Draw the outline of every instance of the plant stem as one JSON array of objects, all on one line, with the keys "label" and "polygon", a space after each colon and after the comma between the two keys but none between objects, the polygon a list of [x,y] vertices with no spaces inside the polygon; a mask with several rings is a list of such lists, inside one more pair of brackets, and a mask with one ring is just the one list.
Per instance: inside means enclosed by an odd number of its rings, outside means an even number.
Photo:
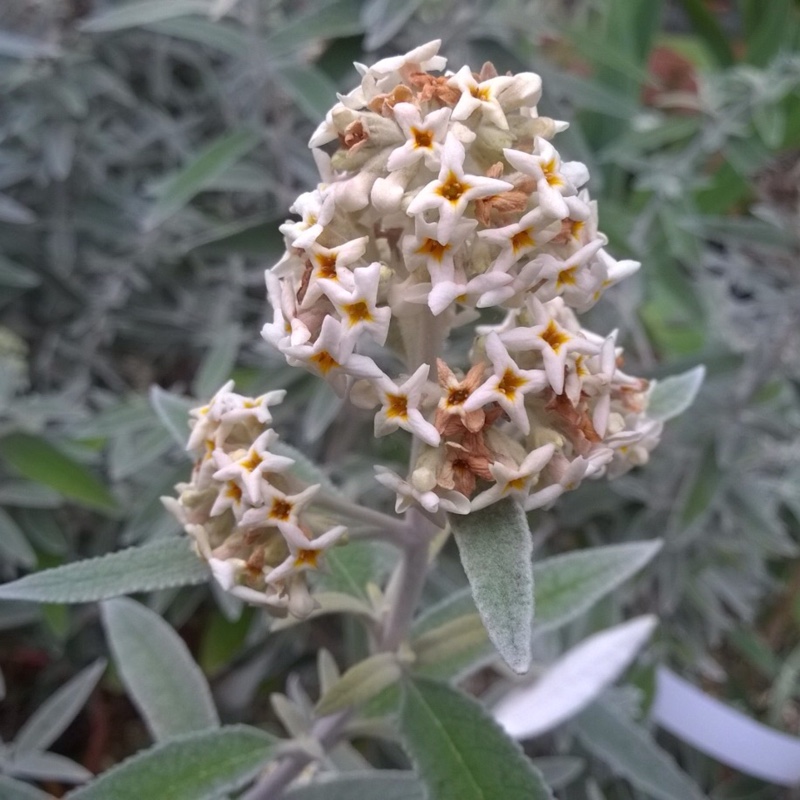
[{"label": "plant stem", "polygon": [[360,506],[355,503],[323,491],[318,494],[313,500],[313,506],[345,516],[355,521],[362,522],[374,529],[376,533],[373,538],[380,538],[400,545],[408,540],[408,529],[404,521],[370,508]]},{"label": "plant stem", "polygon": [[406,523],[413,538],[405,547],[402,559],[391,579],[387,597],[389,608],[381,638],[381,649],[387,651],[395,651],[406,636],[421,595],[427,575],[429,546],[435,526],[412,507],[407,514]]},{"label": "plant stem", "polygon": [[[266,775],[248,792],[242,796],[239,800],[278,800],[283,795],[283,791],[302,771],[314,758],[311,753],[296,752],[289,755],[271,772]],[[316,721],[311,731],[311,735],[319,744],[324,749],[331,747],[339,738],[342,728],[350,715],[350,710],[346,709]]]}]

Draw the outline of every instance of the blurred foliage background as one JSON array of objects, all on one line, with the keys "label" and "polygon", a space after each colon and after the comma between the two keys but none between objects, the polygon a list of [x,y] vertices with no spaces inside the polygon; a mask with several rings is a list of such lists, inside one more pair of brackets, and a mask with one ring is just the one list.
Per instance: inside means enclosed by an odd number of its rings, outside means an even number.
[{"label": "blurred foliage background", "polygon": [[[543,113],[571,123],[557,141],[564,156],[586,162],[613,254],[643,261],[643,269],[591,312],[591,328],[620,328],[629,371],[657,378],[704,362],[708,380],[693,409],[669,428],[650,465],[617,481],[586,486],[537,520],[537,552],[549,554],[592,544],[665,537],[665,549],[644,577],[544,647],[558,648],[635,610],[657,612],[663,623],[650,662],[633,677],[646,698],[657,661],[669,663],[711,692],[777,728],[800,734],[800,260],[800,5],[794,0],[493,0],[341,0],[291,3],[278,0],[64,0],[4,0],[0,16],[0,580],[177,532],[157,498],[188,473],[175,420],[186,406],[176,396],[207,397],[230,375],[244,393],[289,387],[291,400],[279,408],[276,427],[353,495],[387,504],[371,477],[374,460],[402,463],[405,455],[378,445],[373,453],[352,452],[353,436],[330,435],[333,422],[352,421],[327,389],[282,364],[257,336],[267,312],[263,275],[284,247],[277,229],[295,196],[318,181],[307,138],[336,97],[358,81],[351,61],[368,62],[438,36],[452,67],[492,60],[500,71],[534,70],[544,77]],[[269,640],[254,616],[201,589],[152,594],[147,601],[179,628],[210,677],[227,720],[268,719],[265,697],[291,674],[310,674],[316,649],[359,648],[356,630],[310,623]],[[8,741],[44,697],[105,650],[95,609],[0,603],[0,669],[6,681],[0,737]],[[97,771],[139,747],[146,735],[113,680],[56,742],[55,749]],[[776,789],[738,775],[674,741],[660,739],[714,798],[775,798]],[[588,772],[564,797],[643,798],[583,743],[564,735],[543,745],[587,758]],[[432,600],[464,583],[455,559],[444,559],[431,584]],[[392,764],[392,751],[369,755]]]}]

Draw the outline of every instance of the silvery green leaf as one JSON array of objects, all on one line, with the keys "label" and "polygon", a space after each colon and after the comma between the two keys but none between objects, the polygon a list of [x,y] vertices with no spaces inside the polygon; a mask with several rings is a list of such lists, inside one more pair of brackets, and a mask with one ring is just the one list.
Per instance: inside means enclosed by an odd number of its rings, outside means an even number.
[{"label": "silvery green leaf", "polygon": [[304,441],[308,444],[312,444],[321,438],[336,419],[344,405],[343,399],[337,396],[328,385],[324,383],[315,388],[314,394],[306,409],[302,427]]},{"label": "silvery green leaf", "polygon": [[164,788],[169,786],[169,800],[217,800],[223,794],[240,788],[249,782],[272,757],[278,740],[270,734],[255,728],[241,725],[200,732],[170,739],[137,754],[99,776],[88,785],[68,794],[68,800],[137,800],[164,797]]},{"label": "silvery green leaf", "polygon": [[546,800],[553,797],[540,775],[515,742],[510,740],[477,702],[449,686],[424,679],[406,681],[400,721],[400,729],[403,743],[428,791],[427,800]]},{"label": "silvery green leaf", "polygon": [[656,618],[648,615],[639,617],[588,637],[552,664],[532,686],[514,688],[493,709],[495,717],[511,736],[522,739],[537,736],[548,731],[575,715],[600,695],[629,665],[650,636],[657,623]]},{"label": "silvery green leaf", "polygon": [[33,38],[14,31],[0,30],[0,56],[24,59],[56,57],[61,53],[60,48],[53,42]]},{"label": "silvery green leaf", "polygon": [[450,523],[458,546],[462,564],[469,580],[474,601],[489,636],[501,656],[515,672],[525,673],[530,665],[531,653],[531,627],[534,610],[532,551],[532,541],[525,513],[515,500],[507,498],[485,509],[465,515],[450,515]]},{"label": "silvery green leaf", "polygon": [[129,598],[106,600],[101,607],[104,628],[120,676],[133,702],[143,717],[153,737],[158,741],[177,735],[219,727],[219,720],[207,681],[180,636],[157,614]]},{"label": "silvery green leaf", "polygon": [[70,546],[63,526],[56,516],[41,508],[25,508],[19,510],[17,517],[20,525],[33,545],[37,548],[51,555],[66,556]]},{"label": "silvery green leaf", "polygon": [[285,729],[292,738],[297,738],[308,734],[312,723],[310,716],[297,704],[291,701],[286,695],[276,692],[270,695],[270,704],[276,716]]},{"label": "silvery green leaf", "polygon": [[93,777],[91,772],[79,764],[64,756],[55,753],[34,751],[24,753],[10,761],[7,766],[9,774],[18,777],[67,783],[84,783]]},{"label": "silvery green leaf", "polygon": [[584,711],[573,723],[573,728],[584,746],[594,755],[606,762],[615,774],[625,777],[635,786],[649,796],[661,800],[696,800],[704,795],[696,785],[675,763],[671,756],[654,741],[646,729],[614,710],[607,701],[601,700]]},{"label": "silvery green leaf", "polygon": [[560,789],[566,786],[576,779],[586,767],[585,759],[569,756],[533,757],[532,762],[541,773],[545,783],[553,789]]},{"label": "silvery green leaf", "polygon": [[52,796],[44,792],[29,784],[18,781],[8,776],[0,775],[0,796],[5,800],[52,800]]},{"label": "silvery green leaf", "polygon": [[341,676],[338,666],[330,652],[325,648],[319,648],[317,655],[317,671],[320,688],[320,695],[324,695],[338,681]]},{"label": "silvery green leaf", "polygon": [[228,379],[236,361],[242,338],[242,330],[240,325],[234,323],[229,325],[214,335],[212,345],[203,359],[193,382],[192,389],[195,396],[202,398],[210,398]]},{"label": "silvery green leaf", "polygon": [[22,531],[11,516],[0,507],[0,557],[14,565],[30,568],[34,567],[37,562],[36,554]]},{"label": "silvery green leaf", "polygon": [[172,448],[172,443],[169,438],[165,436],[161,426],[153,421],[153,427],[139,432],[124,434],[114,438],[109,449],[108,470],[112,480],[119,481],[141,473],[144,469],[160,458],[165,453]]},{"label": "silvery green leaf", "polygon": [[35,213],[30,209],[4,193],[0,193],[0,222],[11,224],[15,224],[26,225],[35,222],[37,218]]},{"label": "silvery green leaf", "polygon": [[105,660],[101,659],[85,669],[59,689],[44,702],[22,726],[13,743],[14,759],[30,752],[46,750],[72,722],[85,704],[103,673],[106,666]]},{"label": "silvery green leaf", "polygon": [[368,582],[376,580],[375,567],[379,557],[379,548],[375,543],[358,541],[342,547],[334,547],[327,551],[325,558],[328,570],[318,576],[318,584],[324,591],[347,594],[360,599],[368,599],[365,588]]},{"label": "silvery green leaf", "polygon": [[144,221],[145,229],[152,230],[184,207],[215,178],[241,159],[259,143],[261,137],[253,130],[242,128],[222,135],[206,146],[164,185],[163,189],[150,212]]},{"label": "silvery green leaf", "polygon": [[0,257],[0,286],[15,289],[28,289],[37,286],[41,284],[41,278],[37,273],[30,269],[6,258]]},{"label": "silvery green leaf", "polygon": [[313,462],[301,451],[280,439],[271,445],[271,451],[276,454],[292,458],[296,461],[289,471],[301,479],[310,484],[320,483],[323,489],[335,494],[339,491],[331,482],[329,478],[318,465]]},{"label": "silvery green leaf", "polygon": [[164,20],[194,14],[208,14],[211,7],[211,0],[174,0],[166,4],[159,0],[138,0],[138,2],[129,2],[92,15],[81,22],[79,29],[88,32],[96,33],[120,30],[151,24]]},{"label": "silvery green leaf", "polygon": [[421,4],[423,0],[403,0],[399,2],[395,0],[369,0],[363,8],[361,17],[367,32],[364,45],[365,49],[371,51],[383,46],[398,33],[413,15]]},{"label": "silvery green leaf", "polygon": [[654,382],[648,394],[647,416],[663,422],[678,416],[688,409],[694,401],[705,377],[705,367],[701,365],[683,373]]},{"label": "silvery green leaf", "polygon": [[331,98],[336,96],[337,88],[324,72],[315,66],[306,64],[287,63],[274,65],[276,78],[283,91],[287,93],[300,109],[312,122],[317,123],[324,118],[331,105]]},{"label": "silvery green leaf", "polygon": [[61,504],[61,495],[46,486],[32,481],[18,481],[6,480],[0,488],[0,505],[7,506],[22,506],[26,508],[58,508]]},{"label": "silvery green leaf", "polygon": [[[533,569],[537,612],[533,625],[534,632],[555,629],[568,623],[587,611],[602,598],[628,580],[660,551],[661,540],[649,542],[636,542],[592,548],[549,558],[535,564]],[[494,652],[484,630],[483,635],[469,588],[455,593],[425,611],[413,624],[411,644],[417,656],[416,670],[428,677],[450,679],[468,674],[491,660]]]},{"label": "silvery green leaf", "polygon": [[402,674],[402,670],[395,654],[383,652],[375,654],[356,664],[344,673],[340,678],[320,699],[315,709],[318,716],[325,716],[350,706],[360,705],[374,697],[387,687],[396,683]]},{"label": "silvery green leaf", "polygon": [[426,800],[426,796],[424,786],[416,775],[410,771],[390,770],[371,770],[366,772],[349,773],[345,775],[323,774],[313,783],[290,790],[285,794],[286,800],[368,800]]},{"label": "silvery green leaf", "polygon": [[533,628],[538,631],[555,629],[572,621],[593,607],[598,601],[628,580],[654,558],[663,545],[660,539],[650,541],[634,542],[590,548],[549,558],[534,566],[537,613]]},{"label": "silvery green leaf", "polygon": [[37,622],[41,619],[41,608],[37,605],[29,603],[9,602],[0,602],[0,631],[8,630]]},{"label": "silvery green leaf", "polygon": [[178,538],[153,542],[136,548],[130,548],[103,556],[73,563],[29,575],[12,582],[0,585],[0,600],[26,600],[48,603],[84,603],[132,593],[205,583],[211,575],[206,563],[193,552],[187,538]]},{"label": "silvery green leaf", "polygon": [[[309,620],[332,614],[349,614],[374,619],[374,609],[363,600],[351,594],[334,591],[318,591],[314,593],[314,598],[318,605],[303,621]],[[276,619],[271,624],[271,631],[275,632],[284,630],[298,624],[302,621],[290,616],[280,619]]]}]

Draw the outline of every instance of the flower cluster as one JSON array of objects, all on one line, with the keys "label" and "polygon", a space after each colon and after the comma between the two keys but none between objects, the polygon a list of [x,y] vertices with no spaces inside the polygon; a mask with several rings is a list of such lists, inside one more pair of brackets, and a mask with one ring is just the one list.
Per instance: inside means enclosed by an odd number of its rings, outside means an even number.
[{"label": "flower cluster", "polygon": [[[323,179],[314,191],[301,195],[291,209],[301,218],[281,226],[287,252],[265,277],[274,317],[262,334],[292,364],[318,375],[359,406],[375,409],[374,432],[379,437],[401,428],[414,436],[413,462],[406,478],[379,467],[377,478],[396,492],[398,511],[415,502],[432,514],[441,510],[464,514],[515,494],[527,510],[547,505],[586,477],[613,476],[647,460],[660,435],[660,424],[646,417],[647,383],[620,372],[621,354],[614,335],[600,336],[582,328],[576,316],[596,303],[606,289],[639,268],[635,261],[617,261],[605,251],[606,239],[598,230],[597,208],[584,187],[590,175],[583,164],[563,161],[550,140],[567,125],[537,114],[542,81],[533,73],[500,76],[489,63],[476,75],[469,67],[447,73],[437,40],[369,67],[357,64],[362,84],[338,101],[309,141]],[[455,328],[478,320],[481,308],[488,310],[495,324],[477,325],[469,357],[445,359],[447,335]]]},{"label": "flower cluster", "polygon": [[231,594],[253,604],[264,606],[278,617],[288,612],[301,619],[316,607],[306,584],[305,571],[317,568],[322,553],[345,534],[345,526],[337,526],[317,536],[306,508],[320,487],[303,484],[289,471],[294,459],[274,452],[278,436],[271,428],[270,406],[283,401],[284,391],[274,391],[253,399],[234,393],[232,380],[220,389],[208,404],[192,411],[192,430],[187,447],[196,459],[190,483],[177,484],[178,499],[165,496],[161,501],[182,523],[193,540],[198,554],[208,561],[216,581]]}]

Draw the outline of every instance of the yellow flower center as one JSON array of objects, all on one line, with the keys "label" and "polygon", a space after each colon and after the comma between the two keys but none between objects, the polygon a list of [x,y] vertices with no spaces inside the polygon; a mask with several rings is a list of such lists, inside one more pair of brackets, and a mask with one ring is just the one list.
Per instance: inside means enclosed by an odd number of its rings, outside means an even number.
[{"label": "yellow flower center", "polygon": [[398,418],[406,420],[408,415],[407,402],[407,396],[401,395],[387,394],[386,398],[388,402],[387,417],[390,418]]},{"label": "yellow flower center", "polygon": [[562,287],[566,285],[574,285],[576,282],[576,275],[578,268],[576,267],[572,267],[560,272],[557,277],[557,286]]},{"label": "yellow flower center", "polygon": [[452,203],[455,204],[470,187],[469,184],[461,183],[454,172],[450,171],[445,182],[437,189],[437,193]]},{"label": "yellow flower center", "polygon": [[305,566],[309,566],[313,568],[317,568],[320,551],[312,549],[300,549],[295,559],[294,563],[296,567]]},{"label": "yellow flower center", "polygon": [[261,464],[263,460],[259,454],[252,450],[245,459],[240,462],[242,468],[248,471],[253,471]]},{"label": "yellow flower center", "polygon": [[512,248],[515,253],[524,248],[532,248],[536,244],[528,229],[517,232],[511,239]]},{"label": "yellow flower center", "polygon": [[285,521],[289,519],[293,508],[293,504],[284,499],[274,498],[270,509],[269,516],[270,518]]},{"label": "yellow flower center", "polygon": [[317,276],[319,278],[336,279],[337,277],[335,267],[336,267],[337,259],[336,255],[331,255],[317,254],[315,257],[318,265]]},{"label": "yellow flower center", "polygon": [[436,261],[441,262],[445,253],[451,249],[451,244],[442,244],[437,240],[429,238],[416,250],[417,254],[432,256]]},{"label": "yellow flower center", "polygon": [[344,310],[348,318],[349,325],[353,326],[360,322],[371,322],[373,318],[368,305],[365,301],[358,301],[344,306]]},{"label": "yellow flower center", "polygon": [[422,148],[431,149],[434,135],[432,131],[428,130],[421,130],[411,126],[411,131],[414,141],[414,148]]},{"label": "yellow flower center", "polygon": [[323,375],[327,375],[330,370],[338,367],[341,365],[326,351],[324,350],[310,357],[310,361],[315,364]]},{"label": "yellow flower center", "polygon": [[541,335],[542,340],[557,354],[561,346],[569,341],[571,337],[557,326],[552,319],[545,330]]},{"label": "yellow flower center", "polygon": [[513,399],[518,389],[525,384],[525,379],[516,373],[511,369],[507,367],[498,385],[498,390],[509,399]]}]

